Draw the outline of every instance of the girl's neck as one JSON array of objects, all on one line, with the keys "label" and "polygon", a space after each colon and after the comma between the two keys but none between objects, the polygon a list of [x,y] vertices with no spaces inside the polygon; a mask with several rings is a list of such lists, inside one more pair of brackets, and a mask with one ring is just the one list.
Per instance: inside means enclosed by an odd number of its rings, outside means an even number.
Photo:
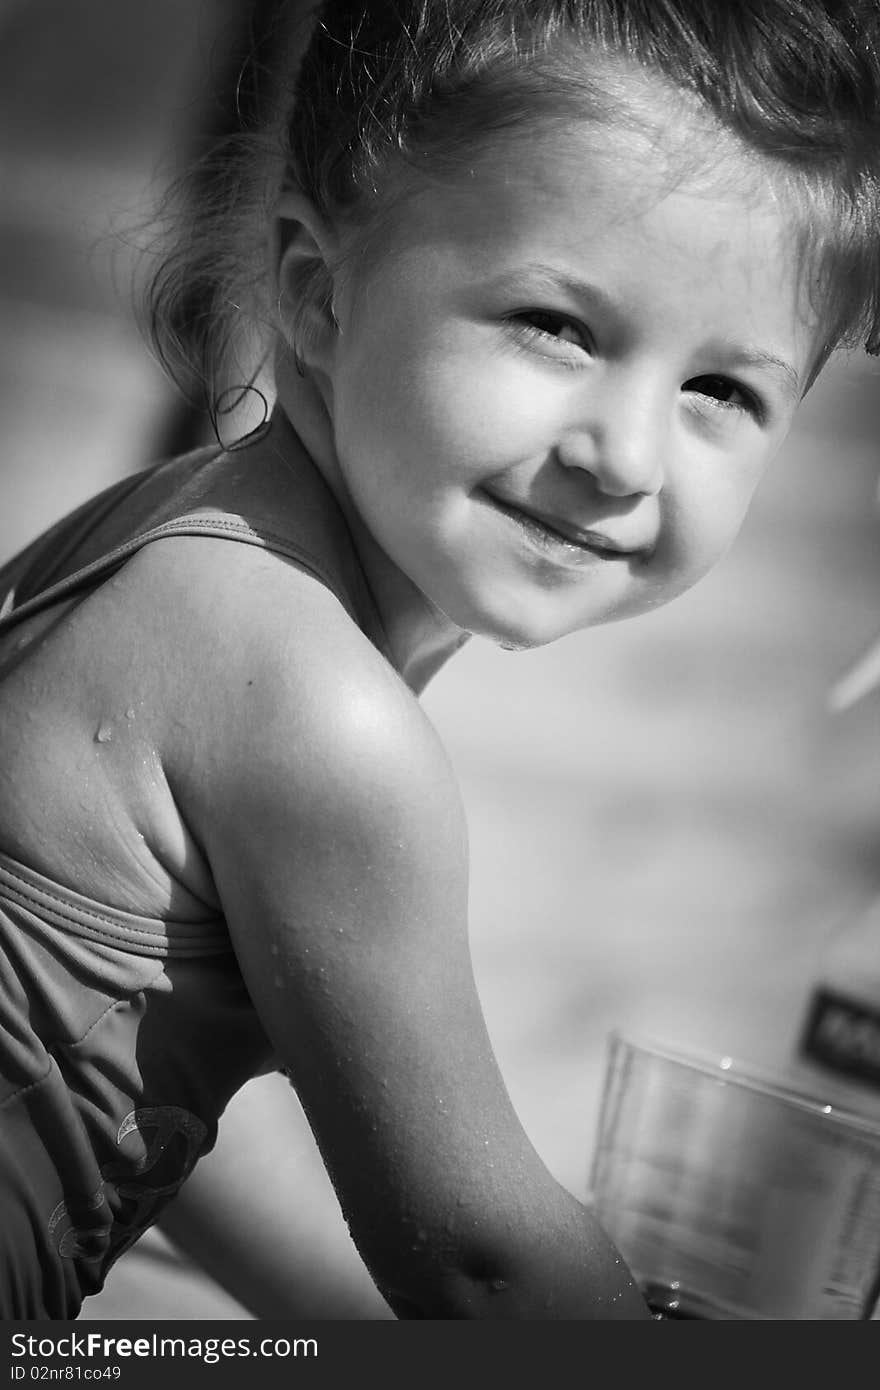
[{"label": "girl's neck", "polygon": [[346,519],[359,560],[383,626],[391,659],[399,674],[417,696],[434,676],[471,636],[437,609],[382,549],[362,521],[342,477],[334,447],[332,426],[322,393],[312,379],[292,373],[279,374],[277,402],[310,457],[330,487]]}]

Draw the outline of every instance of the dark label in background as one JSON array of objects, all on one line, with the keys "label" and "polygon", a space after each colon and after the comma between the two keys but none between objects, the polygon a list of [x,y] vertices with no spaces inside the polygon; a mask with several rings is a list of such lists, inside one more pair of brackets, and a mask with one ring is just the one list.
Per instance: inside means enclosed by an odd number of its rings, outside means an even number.
[{"label": "dark label in background", "polygon": [[847,996],[820,988],[814,993],[801,1044],[801,1054],[841,1075],[869,1084],[880,1089],[880,1013]]}]

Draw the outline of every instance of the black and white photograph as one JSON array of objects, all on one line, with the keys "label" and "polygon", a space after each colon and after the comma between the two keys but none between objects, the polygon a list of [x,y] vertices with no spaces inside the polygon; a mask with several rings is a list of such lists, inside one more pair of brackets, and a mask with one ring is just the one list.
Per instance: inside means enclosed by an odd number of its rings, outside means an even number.
[{"label": "black and white photograph", "polygon": [[262,1379],[345,1343],[344,1323],[880,1319],[880,0],[57,0],[0,0],[0,1305],[12,1379],[130,1377],[176,1371],[182,1355]]}]

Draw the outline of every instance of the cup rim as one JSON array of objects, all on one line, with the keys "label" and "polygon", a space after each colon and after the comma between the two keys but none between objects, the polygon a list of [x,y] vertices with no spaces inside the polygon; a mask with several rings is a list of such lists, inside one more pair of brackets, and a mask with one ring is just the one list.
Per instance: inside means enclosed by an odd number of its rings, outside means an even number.
[{"label": "cup rim", "polygon": [[653,1035],[614,1027],[607,1036],[609,1060],[616,1048],[621,1047],[656,1056],[665,1062],[698,1072],[722,1082],[733,1082],[747,1089],[773,1098],[836,1126],[842,1126],[880,1144],[880,1123],[851,1109],[830,1101],[823,1101],[791,1084],[777,1072],[753,1063],[747,1063],[732,1055],[688,1048],[667,1042]]}]

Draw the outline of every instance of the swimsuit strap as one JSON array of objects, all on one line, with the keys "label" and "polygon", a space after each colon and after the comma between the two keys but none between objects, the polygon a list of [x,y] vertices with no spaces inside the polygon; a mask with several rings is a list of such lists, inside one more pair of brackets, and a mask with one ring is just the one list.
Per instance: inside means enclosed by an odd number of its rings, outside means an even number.
[{"label": "swimsuit strap", "polygon": [[387,643],[378,611],[357,556],[351,535],[335,497],[284,417],[277,410],[270,421],[230,451],[210,446],[141,471],[106,488],[47,530],[0,570],[0,632],[64,599],[99,585],[146,544],[173,536],[209,536],[257,546],[295,561],[331,590],[358,626],[387,655]]}]

